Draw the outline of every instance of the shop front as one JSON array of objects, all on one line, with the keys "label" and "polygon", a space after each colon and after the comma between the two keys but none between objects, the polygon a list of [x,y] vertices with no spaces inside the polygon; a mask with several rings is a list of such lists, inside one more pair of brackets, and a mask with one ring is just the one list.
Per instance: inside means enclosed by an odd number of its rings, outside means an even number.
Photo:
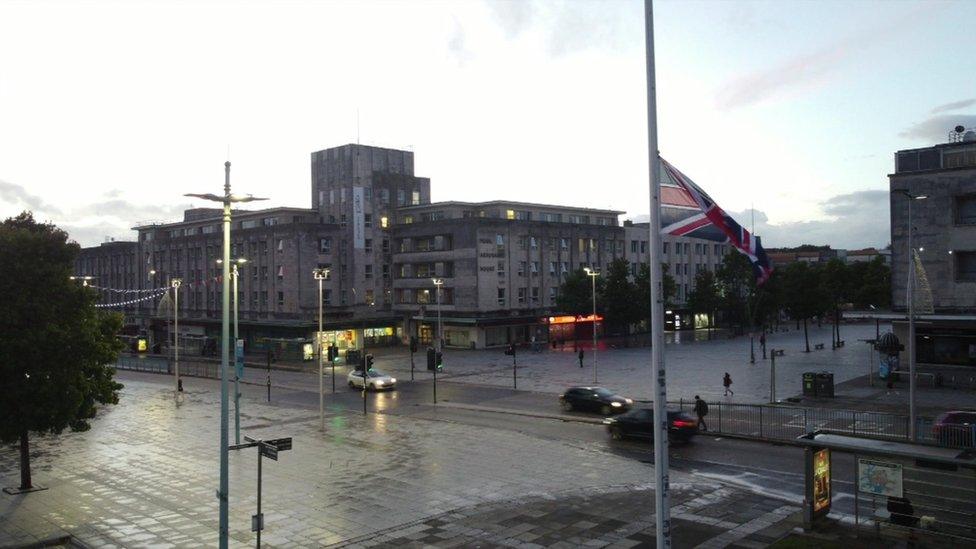
[{"label": "shop front", "polygon": [[580,340],[590,340],[593,336],[593,324],[596,323],[598,338],[603,336],[603,317],[599,315],[574,316],[570,315],[546,317],[544,320],[548,327],[548,341],[554,341],[558,344]]}]

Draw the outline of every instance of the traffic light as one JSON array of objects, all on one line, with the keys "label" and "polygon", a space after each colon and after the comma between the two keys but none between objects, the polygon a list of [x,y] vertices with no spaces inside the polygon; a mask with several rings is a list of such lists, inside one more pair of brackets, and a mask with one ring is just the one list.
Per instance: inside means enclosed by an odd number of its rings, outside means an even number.
[{"label": "traffic light", "polygon": [[436,366],[438,370],[441,370],[443,366],[443,357],[441,352],[436,352]]},{"label": "traffic light", "polygon": [[432,347],[428,347],[427,352],[427,369],[433,371],[435,367],[436,362],[435,361],[435,351]]},{"label": "traffic light", "polygon": [[337,347],[333,345],[329,345],[327,348],[327,360],[330,362],[334,362],[338,355],[338,351]]},{"label": "traffic light", "polygon": [[410,341],[410,352],[415,354],[418,350],[418,340],[416,336],[411,336]]},{"label": "traffic light", "polygon": [[373,368],[373,361],[374,360],[373,355],[369,354],[367,354],[365,358],[366,369],[367,371]]}]

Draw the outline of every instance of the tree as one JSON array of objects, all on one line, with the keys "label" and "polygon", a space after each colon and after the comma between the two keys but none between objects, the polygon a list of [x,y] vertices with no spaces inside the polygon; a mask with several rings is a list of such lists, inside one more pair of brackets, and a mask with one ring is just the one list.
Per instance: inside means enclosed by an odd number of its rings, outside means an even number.
[{"label": "tree", "polygon": [[712,327],[714,314],[721,304],[721,297],[715,276],[712,271],[705,270],[698,273],[695,278],[695,288],[687,295],[687,306],[694,313],[706,313],[709,317],[709,329]]},{"label": "tree", "polygon": [[[592,281],[582,268],[567,275],[559,289],[556,305],[557,309],[561,312],[574,315],[586,315],[591,314],[593,307],[593,296]],[[598,310],[602,309],[603,304],[600,298],[603,282],[602,277],[597,277],[596,283],[597,305]]]},{"label": "tree", "polygon": [[808,264],[803,262],[795,262],[787,265],[783,271],[783,296],[785,309],[793,319],[802,320],[804,329],[806,352],[810,352],[807,321],[821,311],[823,300],[821,287],[819,283],[818,272]]},{"label": "tree", "polygon": [[36,222],[31,213],[25,212],[0,224],[0,321],[0,355],[4,361],[0,374],[3,396],[0,400],[0,443],[20,443],[21,490],[32,489],[29,446],[29,433],[59,433],[68,428],[76,432],[89,429],[88,419],[94,417],[97,404],[117,403],[121,385],[113,381],[114,369],[109,366],[123,346],[117,336],[122,324],[121,316],[96,310],[94,292],[70,280],[73,262],[79,248],[76,243],[68,241],[68,234],[53,225]]},{"label": "tree", "polygon": [[[625,259],[619,258],[612,261],[606,270],[601,295],[605,307],[608,326],[613,326],[616,331],[627,328],[641,320],[642,313],[641,304],[638,300],[639,294],[636,285],[629,280],[629,264]],[[649,308],[649,301],[644,306]]]},{"label": "tree", "polygon": [[854,305],[860,308],[866,308],[873,307],[881,309],[886,309],[890,307],[891,293],[891,277],[890,268],[884,263],[884,259],[880,256],[871,261],[855,263],[849,266],[850,299]]},{"label": "tree", "polygon": [[753,317],[754,303],[756,296],[756,283],[754,271],[748,258],[743,254],[735,250],[730,250],[723,259],[722,264],[716,271],[716,278],[718,282],[722,299],[722,307],[726,320],[731,323],[748,326],[751,331],[754,321]]},{"label": "tree", "polygon": [[838,259],[830,259],[820,270],[820,286],[822,294],[827,300],[825,310],[829,308],[834,314],[834,325],[832,331],[832,347],[836,347],[840,340],[839,317],[841,304],[847,301],[850,291],[849,271],[846,264]]},{"label": "tree", "polygon": [[[649,330],[651,319],[651,311],[650,307],[651,301],[650,268],[648,263],[642,263],[634,282],[637,289],[637,300],[641,306],[641,311],[639,320],[646,322]],[[668,263],[662,263],[662,286],[664,306],[666,309],[671,307],[676,293],[676,284],[673,278],[668,271]]]}]

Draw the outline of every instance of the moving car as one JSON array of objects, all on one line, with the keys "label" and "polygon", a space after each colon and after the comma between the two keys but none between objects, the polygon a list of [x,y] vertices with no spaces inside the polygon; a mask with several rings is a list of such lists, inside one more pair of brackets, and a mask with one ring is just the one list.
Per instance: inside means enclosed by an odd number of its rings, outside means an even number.
[{"label": "moving car", "polygon": [[[367,389],[376,390],[395,389],[397,379],[373,369],[367,371],[365,379]],[[364,383],[363,370],[352,370],[347,377],[349,387],[354,388],[362,388]]]},{"label": "moving car", "polygon": [[942,414],[934,421],[932,432],[935,439],[942,446],[958,448],[976,448],[976,411],[950,411]]},{"label": "moving car", "polygon": [[603,415],[609,415],[629,411],[633,404],[632,400],[615,394],[607,389],[600,387],[587,386],[585,387],[572,387],[559,397],[562,408],[567,411],[584,411],[597,412]]},{"label": "moving car", "polygon": [[[621,440],[629,437],[653,439],[653,410],[648,408],[639,408],[613,418],[608,418],[604,420],[609,433],[614,440]],[[673,411],[668,410],[667,414],[668,418],[669,440],[674,440],[686,442],[698,433],[698,427],[696,418],[687,412]]]}]

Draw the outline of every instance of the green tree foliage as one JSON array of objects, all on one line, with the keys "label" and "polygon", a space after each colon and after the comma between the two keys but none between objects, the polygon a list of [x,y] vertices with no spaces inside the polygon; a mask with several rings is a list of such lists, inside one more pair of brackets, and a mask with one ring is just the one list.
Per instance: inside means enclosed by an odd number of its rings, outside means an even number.
[{"label": "green tree foliage", "polygon": [[722,303],[722,299],[719,286],[715,276],[712,271],[705,270],[698,273],[695,278],[695,288],[687,295],[687,306],[691,309],[693,313],[707,313],[711,319]]},{"label": "green tree foliage", "polygon": [[825,300],[820,282],[820,274],[818,269],[804,262],[794,262],[783,268],[783,304],[785,309],[793,319],[802,320],[804,328],[806,347],[806,352],[810,352],[808,334],[808,319],[823,312]]},{"label": "green tree foliage", "polygon": [[873,306],[879,309],[886,309],[891,307],[891,270],[880,256],[869,262],[857,262],[848,267],[849,271],[850,299],[854,306],[860,308],[866,308]]},{"label": "green tree foliage", "polygon": [[[593,307],[593,294],[591,277],[582,269],[567,274],[567,275],[560,287],[556,303],[557,309],[561,312],[574,315],[586,315],[591,314]],[[602,277],[597,277],[596,283],[597,305],[597,310],[601,311],[603,307],[601,297],[603,282]]]},{"label": "green tree foliage", "polygon": [[[651,301],[650,268],[648,263],[642,263],[635,278],[636,298],[641,306],[639,320],[645,323],[649,329],[650,323],[651,312],[650,305]],[[669,272],[668,264],[662,262],[662,282],[664,305],[665,308],[672,306],[674,298],[676,294],[676,284]]]},{"label": "green tree foliage", "polygon": [[29,457],[29,433],[59,433],[68,428],[77,431],[89,429],[87,420],[94,417],[97,404],[116,403],[121,385],[113,381],[114,369],[107,365],[115,360],[122,344],[116,337],[121,327],[121,316],[93,308],[95,296],[93,291],[69,280],[79,245],[68,241],[68,234],[52,225],[37,223],[29,212],[0,223],[0,322],[0,355],[4,362],[0,368],[0,385],[4,394],[0,401],[0,441],[7,444],[19,441],[21,456],[21,489],[32,488]]},{"label": "green tree foliage", "polygon": [[839,322],[841,305],[847,302],[851,292],[848,267],[844,262],[838,259],[831,259],[819,269],[820,287],[821,293],[826,299],[824,310],[830,312],[834,319],[832,338],[837,343],[840,339]]},{"label": "green tree foliage", "polygon": [[636,284],[629,281],[629,264],[625,259],[619,258],[612,261],[605,273],[601,296],[604,304],[607,325],[615,332],[627,331],[629,326],[641,320],[644,308],[649,309],[650,305],[649,301],[642,305],[639,301],[640,296]]},{"label": "green tree foliage", "polygon": [[749,260],[745,255],[735,250],[729,250],[723,259],[722,265],[716,270],[716,277],[720,289],[721,299],[721,309],[727,322],[751,328],[753,324],[757,298],[755,275]]}]

